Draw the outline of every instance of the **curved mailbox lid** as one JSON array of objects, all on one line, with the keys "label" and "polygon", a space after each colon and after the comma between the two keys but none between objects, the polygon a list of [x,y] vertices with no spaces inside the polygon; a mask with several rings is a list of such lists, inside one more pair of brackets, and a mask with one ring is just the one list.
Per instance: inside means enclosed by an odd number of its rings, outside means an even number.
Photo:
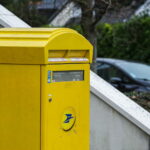
[{"label": "curved mailbox lid", "polygon": [[19,64],[43,64],[64,63],[91,63],[92,61],[93,48],[91,44],[81,35],[75,31],[70,29],[64,28],[10,28],[2,28],[4,29],[0,29],[0,63]]}]

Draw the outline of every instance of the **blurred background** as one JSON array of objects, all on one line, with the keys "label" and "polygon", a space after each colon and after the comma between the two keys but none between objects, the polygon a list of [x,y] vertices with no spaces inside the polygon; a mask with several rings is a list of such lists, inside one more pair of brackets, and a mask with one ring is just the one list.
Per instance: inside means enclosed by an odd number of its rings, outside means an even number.
[{"label": "blurred background", "polygon": [[0,0],[0,3],[20,18],[33,27],[68,27],[76,30],[87,38],[94,46],[94,56],[93,60],[94,62],[91,68],[95,72],[101,77],[149,111],[150,111],[150,0],[40,0]]}]

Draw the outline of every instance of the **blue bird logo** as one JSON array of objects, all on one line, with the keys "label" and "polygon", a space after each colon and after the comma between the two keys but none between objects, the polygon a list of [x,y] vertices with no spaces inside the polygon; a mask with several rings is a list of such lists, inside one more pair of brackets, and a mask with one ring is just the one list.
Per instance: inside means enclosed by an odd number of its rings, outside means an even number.
[{"label": "blue bird logo", "polygon": [[67,118],[64,122],[65,123],[69,123],[71,121],[69,120],[73,118],[72,114],[65,114]]}]

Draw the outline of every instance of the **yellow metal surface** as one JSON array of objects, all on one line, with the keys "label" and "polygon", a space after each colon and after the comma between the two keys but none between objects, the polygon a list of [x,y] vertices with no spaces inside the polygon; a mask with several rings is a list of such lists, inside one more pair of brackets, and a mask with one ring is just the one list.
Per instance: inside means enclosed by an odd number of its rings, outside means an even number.
[{"label": "yellow metal surface", "polygon": [[[92,61],[92,47],[90,43],[82,36],[76,32],[70,29],[65,28],[51,29],[34,28],[30,29],[31,28],[23,29],[22,28],[16,29],[6,29],[2,28],[4,29],[0,29],[0,63],[19,64],[43,64],[58,63],[62,63],[62,62],[57,61],[53,62],[49,62],[48,59],[52,57],[53,58],[57,57],[60,58],[67,58],[74,57],[72,58],[80,57],[87,58],[86,64]],[[85,63],[85,62],[79,61],[64,61],[63,63]]]},{"label": "yellow metal surface", "polygon": [[[89,85],[89,65],[87,64],[67,64],[65,65],[54,65],[42,66],[42,121],[41,132],[42,134],[41,139],[42,143],[41,144],[41,149],[44,150],[89,150],[89,90],[90,92]],[[67,70],[84,70],[84,80],[82,81],[76,81],[58,82],[48,83],[47,79],[47,75],[48,71],[64,71]],[[65,112],[71,112],[70,108],[73,109],[72,117],[75,117],[74,123],[73,120],[69,119],[69,125],[64,126],[63,124],[62,126],[62,116],[63,116]],[[50,97],[51,101],[48,101]],[[66,131],[64,129],[62,128],[66,128]],[[67,130],[67,128],[70,129],[71,130]]]},{"label": "yellow metal surface", "polygon": [[[89,82],[90,66],[89,64],[92,60],[92,46],[85,38],[73,30],[61,28],[59,29],[38,29],[0,29],[0,150],[89,150],[89,103],[90,89]],[[79,81],[74,78],[70,81],[53,82],[53,71],[81,71],[84,77]]]},{"label": "yellow metal surface", "polygon": [[40,150],[40,66],[36,65],[35,66],[31,65],[0,65],[0,150]]}]

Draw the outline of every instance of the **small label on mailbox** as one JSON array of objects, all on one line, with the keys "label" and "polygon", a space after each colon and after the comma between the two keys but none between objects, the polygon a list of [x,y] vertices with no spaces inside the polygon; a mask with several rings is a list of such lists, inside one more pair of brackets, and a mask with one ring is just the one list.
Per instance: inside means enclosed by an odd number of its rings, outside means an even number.
[{"label": "small label on mailbox", "polygon": [[51,71],[48,71],[48,83],[51,83]]}]

